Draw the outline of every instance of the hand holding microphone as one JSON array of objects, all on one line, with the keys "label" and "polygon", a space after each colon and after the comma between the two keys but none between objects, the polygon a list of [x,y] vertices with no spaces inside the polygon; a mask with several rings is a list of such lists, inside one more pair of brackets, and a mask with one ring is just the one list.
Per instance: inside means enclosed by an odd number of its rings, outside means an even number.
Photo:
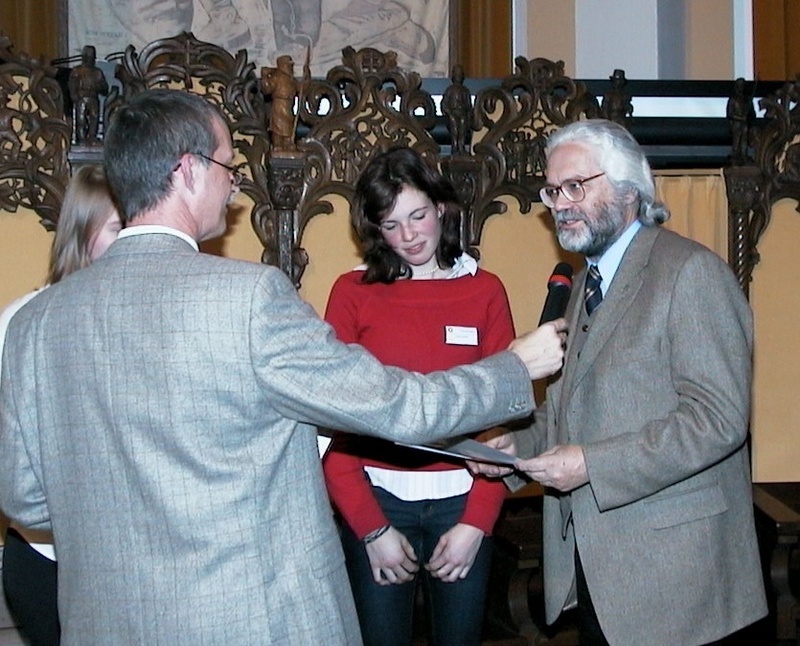
[{"label": "hand holding microphone", "polygon": [[564,352],[564,344],[566,340],[567,323],[563,318],[570,295],[572,283],[572,267],[566,263],[558,263],[548,281],[548,292],[540,320],[540,326],[535,330],[516,339],[510,344],[509,349],[520,357],[526,365],[532,380],[543,378],[558,372],[563,364]]}]

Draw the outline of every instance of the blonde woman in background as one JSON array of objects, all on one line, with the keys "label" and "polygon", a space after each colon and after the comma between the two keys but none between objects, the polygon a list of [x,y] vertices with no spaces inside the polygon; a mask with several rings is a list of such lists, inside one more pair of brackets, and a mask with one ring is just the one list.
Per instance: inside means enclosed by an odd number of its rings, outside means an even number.
[{"label": "blonde woman in background", "polygon": [[[51,251],[48,275],[45,286],[25,295],[13,302],[0,313],[0,359],[9,322],[15,313],[48,286],[87,266],[107,250],[121,229],[121,222],[102,168],[93,166],[84,166],[79,169],[70,181],[59,217]],[[41,646],[59,644],[60,632],[57,609],[57,568],[52,536],[49,532],[28,529],[12,524],[8,530],[3,551],[2,580],[8,606],[20,631],[32,646]]]}]

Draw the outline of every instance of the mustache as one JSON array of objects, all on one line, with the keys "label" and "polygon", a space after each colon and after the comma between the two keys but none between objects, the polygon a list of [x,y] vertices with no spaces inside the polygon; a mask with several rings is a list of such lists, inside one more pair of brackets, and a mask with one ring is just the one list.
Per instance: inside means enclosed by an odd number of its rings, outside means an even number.
[{"label": "mustache", "polygon": [[562,209],[553,213],[553,218],[556,225],[560,225],[569,220],[574,221],[580,221],[587,222],[587,217],[583,213],[575,209]]}]

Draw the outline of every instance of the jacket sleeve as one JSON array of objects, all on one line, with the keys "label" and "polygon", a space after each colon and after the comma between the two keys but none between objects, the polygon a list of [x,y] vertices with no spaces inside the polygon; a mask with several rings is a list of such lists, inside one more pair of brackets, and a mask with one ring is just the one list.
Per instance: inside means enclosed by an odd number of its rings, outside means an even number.
[{"label": "jacket sleeve", "polygon": [[[491,535],[506,496],[506,485],[500,480],[494,480],[476,476],[467,498],[466,505],[460,521],[480,529],[487,535]],[[486,357],[501,351],[508,347],[515,335],[513,321],[506,292],[500,280],[495,278],[491,283],[486,304],[486,320],[483,332],[482,355]]]},{"label": "jacket sleeve", "polygon": [[251,365],[264,396],[277,413],[288,420],[411,443],[425,443],[487,428],[507,420],[526,416],[533,407],[533,396],[525,364],[512,352],[502,352],[473,364],[423,375],[383,365],[368,352],[356,345],[346,345],[336,340],[332,328],[318,317],[311,306],[301,300],[289,279],[274,267],[263,267],[261,277],[253,286],[248,339]]},{"label": "jacket sleeve", "polygon": [[[50,516],[42,484],[42,472],[37,439],[39,425],[36,413],[36,404],[31,383],[22,376],[31,372],[19,370],[17,366],[24,364],[34,365],[34,359],[29,351],[32,345],[19,340],[30,330],[17,328],[18,317],[14,316],[9,331],[9,343],[5,346],[0,377],[0,507],[7,516],[25,526],[37,529],[50,530]],[[12,380],[11,374],[21,375]]]}]

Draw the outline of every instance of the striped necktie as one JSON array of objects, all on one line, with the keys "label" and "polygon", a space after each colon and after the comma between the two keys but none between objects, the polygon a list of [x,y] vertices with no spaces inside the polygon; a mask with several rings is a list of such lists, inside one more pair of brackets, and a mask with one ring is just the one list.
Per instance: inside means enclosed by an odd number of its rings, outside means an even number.
[{"label": "striped necktie", "polygon": [[585,297],[585,305],[587,313],[590,316],[597,307],[601,304],[603,297],[600,288],[602,279],[597,266],[593,264],[589,267],[586,279],[584,295]]}]

